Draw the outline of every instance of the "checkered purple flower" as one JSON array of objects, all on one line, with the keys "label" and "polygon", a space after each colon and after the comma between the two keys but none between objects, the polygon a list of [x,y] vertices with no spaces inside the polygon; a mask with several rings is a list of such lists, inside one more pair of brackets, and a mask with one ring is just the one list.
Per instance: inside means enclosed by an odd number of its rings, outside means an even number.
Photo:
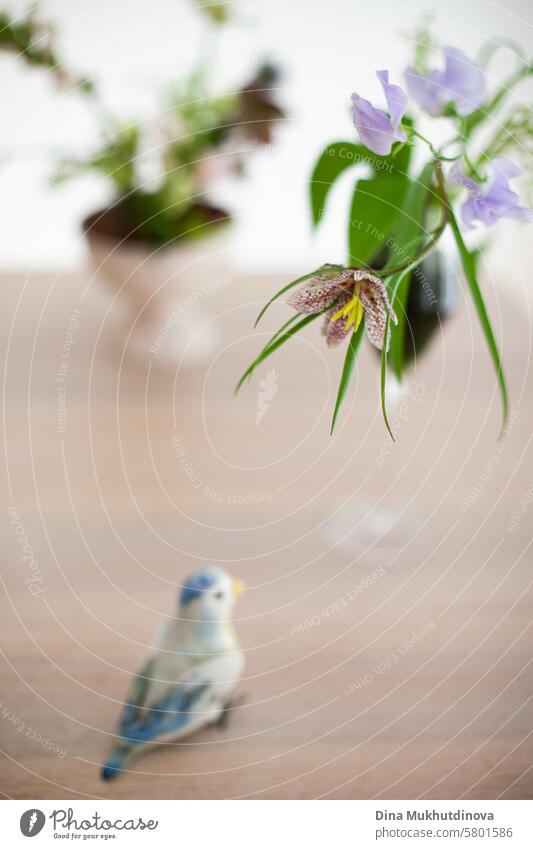
[{"label": "checkered purple flower", "polygon": [[[382,349],[388,315],[395,324],[397,318],[390,302],[386,286],[380,278],[363,269],[344,268],[330,265],[324,267],[288,299],[288,303],[301,314],[314,314],[322,312],[330,308],[326,315],[323,330],[328,346],[335,347],[352,332],[356,331],[364,315],[366,334],[373,346]],[[386,343],[388,349],[390,338],[390,329]]]}]

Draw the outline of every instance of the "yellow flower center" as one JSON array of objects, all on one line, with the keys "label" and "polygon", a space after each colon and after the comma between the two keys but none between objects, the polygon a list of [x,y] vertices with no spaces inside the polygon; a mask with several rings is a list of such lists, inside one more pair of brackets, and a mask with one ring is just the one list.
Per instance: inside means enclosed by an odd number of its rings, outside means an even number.
[{"label": "yellow flower center", "polygon": [[354,295],[341,309],[332,316],[332,321],[336,321],[346,316],[346,322],[345,327],[347,331],[353,324],[353,332],[356,332],[361,322],[363,315],[363,306],[359,298],[360,285],[358,283],[354,290]]}]

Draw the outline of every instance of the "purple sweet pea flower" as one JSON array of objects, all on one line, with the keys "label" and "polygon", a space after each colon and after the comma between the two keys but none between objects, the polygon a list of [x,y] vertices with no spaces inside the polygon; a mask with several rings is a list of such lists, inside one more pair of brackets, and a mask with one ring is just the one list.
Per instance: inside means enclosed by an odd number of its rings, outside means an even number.
[{"label": "purple sweet pea flower", "polygon": [[448,180],[467,189],[469,197],[463,204],[461,208],[461,218],[467,229],[474,229],[474,221],[489,227],[502,218],[511,218],[526,221],[532,220],[533,210],[520,205],[518,195],[509,188],[509,180],[521,175],[521,170],[510,161],[504,158],[495,158],[491,163],[493,175],[491,180],[485,190],[472,179],[465,176],[460,167],[458,162],[454,163],[449,173]]},{"label": "purple sweet pea flower", "polygon": [[389,83],[389,72],[385,70],[375,72],[381,83],[389,111],[389,115],[383,111],[374,107],[369,101],[361,97],[356,93],[352,93],[353,111],[353,122],[364,145],[376,154],[383,156],[390,154],[394,141],[406,141],[406,135],[399,127],[401,120],[407,109],[407,97],[400,87]]},{"label": "purple sweet pea flower", "polygon": [[467,116],[481,106],[486,98],[486,84],[483,72],[460,50],[446,46],[443,50],[446,65],[443,70],[430,70],[425,76],[411,67],[407,68],[405,74],[408,91],[410,95],[424,111],[434,116],[440,116],[448,104],[453,102],[459,116]]}]

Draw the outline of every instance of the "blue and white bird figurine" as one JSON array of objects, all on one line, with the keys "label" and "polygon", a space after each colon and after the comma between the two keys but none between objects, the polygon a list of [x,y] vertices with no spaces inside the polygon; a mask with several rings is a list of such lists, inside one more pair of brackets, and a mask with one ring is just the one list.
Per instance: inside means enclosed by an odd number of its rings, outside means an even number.
[{"label": "blue and white bird figurine", "polygon": [[103,779],[108,780],[119,775],[146,749],[158,743],[173,742],[189,735],[205,726],[223,721],[231,706],[231,699],[244,667],[244,655],[239,647],[231,619],[235,602],[245,588],[242,582],[217,566],[211,566],[194,574],[185,581],[179,596],[179,614],[168,621],[162,629],[154,650],[136,678],[123,710],[117,733],[118,740],[102,770]]}]

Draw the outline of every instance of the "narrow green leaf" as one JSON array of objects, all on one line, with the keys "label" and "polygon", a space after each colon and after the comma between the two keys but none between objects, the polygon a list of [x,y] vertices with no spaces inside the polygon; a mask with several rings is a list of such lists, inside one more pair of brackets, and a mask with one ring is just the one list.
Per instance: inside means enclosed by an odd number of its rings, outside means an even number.
[{"label": "narrow green leaf", "polygon": [[[327,266],[322,266],[307,274],[302,276],[288,284],[278,291],[262,308],[255,322],[254,327],[257,327],[261,319],[272,304],[273,303],[291,289],[297,285],[319,274]],[[328,264],[328,268],[332,269],[336,267],[340,272],[344,266]]]},{"label": "narrow green leaf", "polygon": [[269,343],[243,374],[236,387],[235,392],[236,394],[244,382],[251,375],[258,365],[266,359],[293,335],[303,329],[309,323],[317,318],[325,312],[307,315],[296,324],[289,327],[286,331],[283,328],[288,326],[293,321],[293,317],[273,336]]},{"label": "narrow green leaf", "polygon": [[381,396],[381,405],[383,417],[385,424],[393,442],[395,441],[389,422],[386,407],[386,390],[387,368],[387,340],[389,332],[390,320],[390,316],[387,311],[387,316],[382,349],[381,356],[380,394]]},{"label": "narrow green leaf", "polygon": [[[386,406],[386,390],[387,368],[387,359],[388,355],[386,343],[389,334],[390,322],[390,315],[387,310],[387,315],[381,355],[381,365],[380,386],[381,402],[382,412],[385,424],[394,443],[395,439],[389,424]],[[404,277],[409,275],[413,269],[414,265],[409,266],[396,276],[396,280],[394,288],[391,292],[391,303],[395,300],[398,289]],[[391,345],[394,333],[396,328],[391,328]]]},{"label": "narrow green leaf", "polygon": [[266,348],[270,346],[290,325],[296,322],[300,315],[298,312],[294,312],[294,313],[278,330],[271,338],[265,347]]},{"label": "narrow green leaf", "polygon": [[251,378],[251,374],[255,367],[256,362],[278,338],[293,324],[300,318],[300,313],[295,312],[270,338],[267,343],[260,352],[257,358],[253,362],[249,370],[249,375]]},{"label": "narrow green leaf", "polygon": [[337,397],[333,415],[330,434],[333,434],[337,417],[345,397],[352,373],[358,350],[364,334],[364,318],[360,324],[356,332],[352,333],[348,346],[338,389]]},{"label": "narrow green leaf", "polygon": [[476,309],[488,346],[491,357],[496,371],[502,398],[503,417],[502,432],[508,417],[508,393],[500,355],[484,301],[477,279],[475,261],[465,245],[460,229],[452,210],[450,208],[449,217],[451,227],[460,256],[463,268]]},{"label": "narrow green leaf", "polygon": [[354,189],[349,216],[348,229],[349,265],[358,266],[366,265],[384,246],[387,238],[390,234],[396,221],[402,212],[408,185],[407,175],[383,173],[371,180],[359,180]]}]

